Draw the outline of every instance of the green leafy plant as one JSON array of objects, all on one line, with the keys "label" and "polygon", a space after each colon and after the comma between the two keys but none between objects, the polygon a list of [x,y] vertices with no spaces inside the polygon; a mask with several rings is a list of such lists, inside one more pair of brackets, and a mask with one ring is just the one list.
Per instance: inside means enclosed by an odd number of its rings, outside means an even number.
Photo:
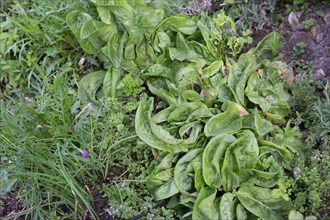
[{"label": "green leafy plant", "polygon": [[[181,61],[188,59],[197,61],[202,67],[208,61],[217,59],[224,54],[227,50],[234,56],[240,53],[244,43],[252,42],[247,33],[242,37],[238,37],[235,31],[235,24],[230,18],[221,13],[214,19],[204,16],[203,21],[199,21],[195,18],[191,18],[183,14],[172,16],[166,18],[162,9],[154,9],[137,1],[129,4],[124,1],[106,2],[94,1],[99,13],[99,17],[101,21],[95,20],[88,14],[77,11],[70,13],[67,17],[67,22],[74,33],[83,49],[88,53],[97,55],[105,64],[109,71],[100,71],[89,74],[81,80],[81,90],[88,90],[88,99],[96,102],[99,97],[121,97],[126,93],[127,96],[130,92],[124,92],[123,82],[128,81],[122,79],[128,74],[134,75],[134,80],[131,79],[131,90],[139,91],[145,77],[140,76],[145,72],[151,73],[161,71],[165,73],[168,69],[162,69],[163,63],[169,62],[169,59],[175,60],[174,66],[179,65]],[[184,35],[191,36],[191,40],[184,39]],[[198,35],[197,29],[201,30],[202,36]],[[206,46],[199,42],[205,40]],[[150,14],[154,14],[151,20],[149,17]],[[125,17],[121,14],[125,12]],[[102,91],[97,90],[102,87]],[[177,48],[172,46],[177,45]]]},{"label": "green leafy plant", "polygon": [[272,0],[262,1],[255,0],[251,0],[244,3],[235,4],[229,7],[226,14],[236,21],[237,27],[240,31],[241,30],[251,29],[251,31],[260,30],[269,22],[271,22],[272,13],[276,12],[275,11],[276,5],[276,1]]},{"label": "green leafy plant", "polygon": [[305,49],[307,45],[303,42],[299,42],[301,43],[297,43],[295,47],[293,47],[293,51],[292,52],[294,57],[298,58],[304,54],[305,54]]},{"label": "green leafy plant", "polygon": [[[68,130],[73,117],[70,111],[70,106],[74,103],[75,97],[69,94],[70,89],[63,82],[67,79],[60,75],[54,82],[54,87],[46,89],[46,93],[31,98],[27,97],[13,100],[10,99],[5,103],[1,100],[1,118],[0,123],[2,128],[0,133],[1,153],[1,163],[3,167],[4,180],[0,185],[2,193],[10,192],[17,186],[19,190],[15,193],[17,197],[21,199],[26,210],[16,215],[27,215],[37,219],[44,218],[49,215],[49,211],[56,213],[57,216],[65,218],[75,218],[82,215],[85,210],[88,210],[92,216],[96,216],[91,206],[92,197],[89,191],[85,190],[82,184],[87,182],[87,178],[93,178],[95,174],[94,160],[85,159],[80,154],[83,149],[88,149],[86,145],[79,140],[81,136],[79,130],[71,136]],[[63,206],[72,212],[68,215],[62,211]],[[82,149],[77,147],[77,143],[82,144]],[[90,157],[95,157],[92,153]]]},{"label": "green leafy plant", "polygon": [[[157,152],[158,157],[152,169],[152,174],[148,180],[148,187],[157,200],[171,197],[168,206],[175,209],[180,217],[184,218],[203,219],[233,218],[237,215],[241,218],[256,216],[262,218],[278,218],[282,215],[287,215],[292,207],[287,194],[275,194],[277,183],[283,174],[283,166],[287,165],[292,159],[292,154],[296,152],[300,145],[299,139],[300,133],[288,125],[282,131],[276,124],[284,123],[283,118],[290,112],[286,101],[288,96],[278,75],[280,71],[278,62],[271,62],[263,57],[272,53],[272,48],[268,45],[274,45],[279,38],[275,32],[266,37],[257,47],[246,54],[241,55],[238,61],[231,60],[229,73],[216,62],[198,72],[198,66],[187,61],[181,72],[177,71],[173,77],[176,81],[169,79],[164,83],[159,83],[155,80],[149,82],[149,89],[155,84],[167,86],[151,91],[169,106],[155,111],[154,106],[158,107],[152,98],[142,100],[136,114],[135,124],[137,135]],[[201,87],[201,91],[196,91],[193,85]],[[189,67],[191,73],[183,75]],[[277,99],[268,98],[276,94]],[[271,100],[278,100],[275,102],[267,103]]]},{"label": "green leafy plant", "polygon": [[65,21],[65,15],[74,8],[79,9],[82,11],[87,10],[91,11],[88,3],[69,1],[64,2],[44,1],[36,0],[38,1],[13,1],[1,15],[0,30],[0,98],[19,90],[31,92],[39,89],[38,86],[46,81],[51,81],[52,76],[58,72],[73,72],[75,60],[72,57],[76,43],[74,37],[67,26],[62,26]]},{"label": "green leafy plant", "polygon": [[[257,47],[237,57],[248,38],[236,37],[235,23],[228,17],[221,13],[213,18],[202,16],[200,20],[180,14],[166,18],[161,10],[151,8],[139,1],[113,1],[105,2],[95,1],[101,22],[84,13],[75,10],[67,16],[67,22],[86,52],[97,55],[109,67],[108,71],[99,71],[86,76],[80,81],[81,94],[87,94],[87,98],[97,103],[100,97],[121,97],[122,91],[120,85],[126,74],[134,74],[143,81],[135,86],[144,84],[151,93],[159,99],[156,103],[153,98],[143,98],[137,111],[135,121],[136,132],[140,139],[153,148],[156,158],[148,180],[148,187],[157,201],[171,197],[168,206],[175,209],[180,217],[193,217],[194,219],[233,216],[237,213],[241,216],[273,217],[278,218],[289,213],[291,204],[286,194],[277,190],[277,182],[283,174],[283,167],[288,165],[300,144],[298,140],[299,133],[288,124],[283,131],[279,126],[285,123],[285,117],[290,111],[287,103],[289,96],[281,79],[287,80],[291,73],[283,62],[278,61],[279,33],[272,33],[260,42]],[[153,19],[145,19],[150,13],[154,14]]]},{"label": "green leafy plant", "polygon": [[314,20],[312,19],[307,19],[304,23],[304,28],[307,29],[311,28],[314,24]]}]

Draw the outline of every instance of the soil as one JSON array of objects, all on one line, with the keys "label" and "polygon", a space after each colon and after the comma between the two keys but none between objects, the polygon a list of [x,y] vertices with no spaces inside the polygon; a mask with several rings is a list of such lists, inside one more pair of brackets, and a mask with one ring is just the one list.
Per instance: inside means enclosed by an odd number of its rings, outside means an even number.
[{"label": "soil", "polygon": [[[7,193],[3,195],[0,195],[0,217],[8,217],[8,219],[12,219],[10,217],[11,215],[13,220],[15,215],[16,214],[22,211],[23,210],[22,203],[19,199],[9,193]],[[26,219],[22,217],[23,218],[15,218],[18,219]]]},{"label": "soil", "polygon": [[[283,60],[291,66],[296,74],[301,70],[305,70],[313,75],[315,80],[323,83],[330,82],[330,9],[330,5],[314,4],[303,12],[289,12],[284,9],[279,9],[284,20],[276,25],[270,18],[270,22],[264,29],[254,32],[253,36],[254,43],[258,42],[265,36],[272,31],[279,31],[283,37],[284,44],[280,49],[280,51],[283,55]],[[293,51],[295,47],[300,48],[296,45],[301,43],[305,46],[302,53],[298,54]],[[313,22],[312,26],[308,27],[308,20]]]}]

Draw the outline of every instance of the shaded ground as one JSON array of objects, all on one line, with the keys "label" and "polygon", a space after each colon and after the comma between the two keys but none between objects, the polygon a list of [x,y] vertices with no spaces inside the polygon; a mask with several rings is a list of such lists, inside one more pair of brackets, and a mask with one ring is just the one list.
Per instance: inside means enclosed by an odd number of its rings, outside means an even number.
[{"label": "shaded ground", "polygon": [[277,30],[282,34],[284,43],[285,43],[280,50],[283,55],[283,60],[289,64],[297,74],[300,70],[309,71],[313,74],[315,80],[325,82],[330,80],[330,5],[313,5],[304,12],[286,12],[283,8],[283,20],[278,25],[274,24],[274,21],[270,21],[270,24],[266,28],[256,32],[253,35],[254,42],[256,43],[269,33],[269,32]]}]

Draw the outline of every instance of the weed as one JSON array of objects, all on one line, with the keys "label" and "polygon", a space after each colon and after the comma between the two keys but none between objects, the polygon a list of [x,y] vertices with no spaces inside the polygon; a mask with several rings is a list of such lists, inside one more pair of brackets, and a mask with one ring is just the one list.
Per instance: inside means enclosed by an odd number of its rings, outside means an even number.
[{"label": "weed", "polygon": [[38,85],[57,72],[70,71],[72,72],[72,68],[75,61],[67,62],[73,59],[72,54],[77,53],[75,49],[76,42],[69,29],[65,24],[65,15],[74,8],[79,8],[82,10],[88,10],[92,12],[88,3],[72,1],[60,2],[62,1],[44,1],[39,0],[35,1],[14,1],[8,8],[6,5],[6,11],[2,14],[0,26],[0,31],[1,35],[0,40],[0,89],[0,97],[15,91],[18,87],[24,91],[37,89]]},{"label": "weed", "polygon": [[263,1],[253,0],[246,3],[235,4],[229,8],[227,13],[231,17],[235,20],[236,20],[237,28],[240,30],[250,29],[254,31],[255,30],[261,30],[267,22],[269,22],[271,18],[270,14],[272,14],[275,10],[276,5],[276,1],[272,0]]},{"label": "weed", "polygon": [[320,10],[316,11],[316,13],[319,17],[323,18],[325,15],[324,11]]},{"label": "weed", "polygon": [[296,58],[298,58],[305,54],[305,48],[308,46],[303,42],[299,42],[299,44],[298,42],[294,48],[293,46],[292,56]]},{"label": "weed", "polygon": [[307,19],[304,23],[304,28],[307,30],[313,26],[314,24],[314,20],[312,19]]}]

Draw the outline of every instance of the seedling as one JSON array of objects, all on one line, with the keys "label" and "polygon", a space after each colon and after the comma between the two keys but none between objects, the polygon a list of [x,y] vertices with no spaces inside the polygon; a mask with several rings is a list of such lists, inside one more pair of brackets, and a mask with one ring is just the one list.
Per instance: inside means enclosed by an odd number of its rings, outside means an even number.
[{"label": "seedling", "polygon": [[314,24],[314,20],[313,19],[309,19],[305,21],[304,24],[304,28],[307,29],[311,28]]},{"label": "seedling", "polygon": [[303,42],[299,42],[301,43],[297,43],[295,47],[293,48],[292,55],[295,57],[299,57],[303,55],[305,53],[305,49],[307,45]]}]

